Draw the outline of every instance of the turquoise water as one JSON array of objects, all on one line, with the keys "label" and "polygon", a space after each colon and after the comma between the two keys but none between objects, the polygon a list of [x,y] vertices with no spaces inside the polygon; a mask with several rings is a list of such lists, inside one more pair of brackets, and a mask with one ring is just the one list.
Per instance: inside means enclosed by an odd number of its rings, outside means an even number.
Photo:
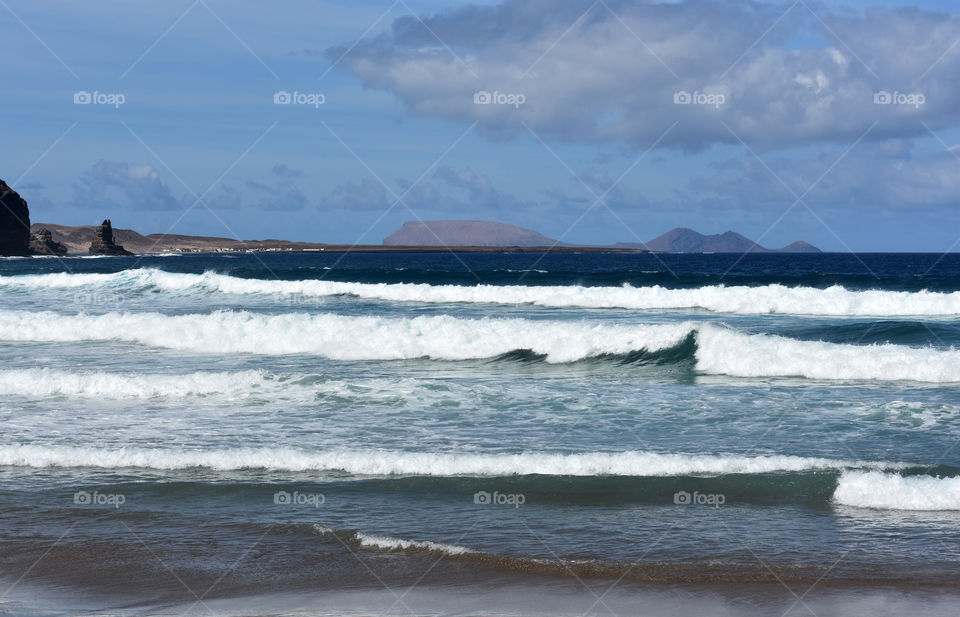
[{"label": "turquoise water", "polygon": [[[929,255],[382,255],[267,254],[0,260],[0,577],[45,589],[89,596],[89,609],[148,613],[195,601],[194,591],[236,615],[238,598],[257,596],[265,606],[309,605],[308,614],[349,612],[351,593],[372,612],[384,590],[414,586],[434,615],[471,598],[491,614],[540,614],[544,607],[521,600],[535,589],[570,597],[567,608],[616,584],[610,602],[643,601],[670,615],[677,595],[694,593],[722,614],[783,612],[796,600],[785,589],[817,587],[805,601],[921,609],[950,615],[960,565],[960,258]],[[57,601],[34,605],[10,593],[11,611],[60,614]],[[513,590],[498,598],[485,595],[491,584]]]}]

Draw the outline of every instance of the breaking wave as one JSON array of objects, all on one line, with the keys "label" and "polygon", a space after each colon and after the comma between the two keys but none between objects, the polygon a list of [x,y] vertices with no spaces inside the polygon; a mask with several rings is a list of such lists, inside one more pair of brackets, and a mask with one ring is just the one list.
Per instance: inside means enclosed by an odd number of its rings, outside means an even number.
[{"label": "breaking wave", "polygon": [[28,288],[66,288],[105,287],[130,291],[149,289],[183,292],[321,297],[344,295],[395,302],[525,304],[549,307],[614,308],[643,310],[700,309],[718,313],[844,316],[960,316],[960,292],[947,293],[923,291],[914,292],[879,290],[852,291],[837,285],[824,289],[809,287],[792,287],[776,284],[761,286],[709,286],[693,289],[674,289],[662,287],[603,286],[439,285],[407,283],[366,283],[307,280],[296,281],[251,279],[210,272],[201,274],[173,273],[155,269],[136,269],[110,274],[88,273],[59,273],[0,277],[0,286]]},{"label": "breaking wave", "polygon": [[388,551],[421,551],[441,554],[451,556],[457,556],[476,553],[476,551],[460,546],[429,541],[408,540],[386,536],[368,534],[356,531],[343,532],[317,524],[313,526],[314,532],[320,535],[335,535],[342,540],[355,543],[361,546]]},{"label": "breaking wave", "polygon": [[697,331],[696,369],[704,374],[727,375],[737,377],[798,377],[825,380],[913,381],[931,383],[948,383],[960,381],[960,351],[919,348],[890,344],[856,345],[797,340],[775,335],[758,334],[752,335],[725,328],[706,326]]},{"label": "breaking wave", "polygon": [[676,346],[691,332],[693,325],[615,325],[584,322],[554,322],[519,319],[464,319],[448,316],[405,318],[356,317],[328,314],[289,313],[278,315],[263,315],[240,311],[218,311],[213,313],[169,316],[158,313],[110,313],[99,315],[63,315],[51,312],[0,311],[0,339],[11,341],[73,342],[92,340],[111,340],[133,342],[151,346],[205,353],[312,354],[336,360],[395,360],[421,358],[452,360],[490,358],[518,350],[528,350],[545,357],[547,362],[571,362],[601,355],[624,355],[637,350],[655,351]]},{"label": "breaking wave", "polygon": [[312,451],[288,448],[244,448],[205,450],[133,448],[110,449],[86,447],[23,445],[0,445],[0,465],[38,468],[65,467],[117,469],[122,467],[166,470],[204,468],[220,471],[259,469],[283,471],[336,471],[363,476],[417,475],[440,477],[459,476],[497,477],[519,475],[586,476],[670,476],[692,474],[765,473],[854,468],[884,469],[899,468],[899,464],[779,455],[765,456],[666,454],[636,451],[569,454],[547,454],[543,453],[501,454],[441,453],[374,450]]},{"label": "breaking wave", "polygon": [[905,476],[877,471],[845,471],[840,478],[833,498],[836,504],[865,508],[897,510],[936,511],[949,511],[960,510],[960,477],[943,478],[931,476]]},{"label": "breaking wave", "polygon": [[652,325],[574,321],[553,321],[518,319],[467,319],[450,316],[425,316],[408,318],[296,313],[270,315],[233,311],[168,316],[157,313],[119,313],[66,315],[50,312],[0,311],[0,340],[46,342],[119,341],[200,353],[307,354],[343,361],[416,359],[457,360],[494,358],[525,351],[554,364],[614,356],[627,359],[638,352],[655,353],[684,347],[693,335],[696,343],[692,348],[696,370],[702,374],[741,377],[797,377],[826,380],[913,381],[931,383],[960,382],[960,350],[911,347],[891,344],[857,345],[798,340],[770,334],[748,334],[722,326],[697,322]]}]

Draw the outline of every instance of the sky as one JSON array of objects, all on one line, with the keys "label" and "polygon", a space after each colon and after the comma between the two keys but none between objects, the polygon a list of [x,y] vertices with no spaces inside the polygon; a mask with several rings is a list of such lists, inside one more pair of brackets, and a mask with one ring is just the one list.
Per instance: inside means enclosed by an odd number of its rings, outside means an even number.
[{"label": "sky", "polygon": [[771,248],[802,239],[828,251],[948,251],[960,249],[960,8],[957,2],[680,0],[352,1],[165,0],[128,2],[0,0],[0,175],[29,201],[32,221],[79,225],[111,218],[115,227],[160,233],[378,244],[405,221],[449,219],[493,220],[523,226],[570,243],[596,244],[647,241],[677,226],[714,234],[733,229]]}]

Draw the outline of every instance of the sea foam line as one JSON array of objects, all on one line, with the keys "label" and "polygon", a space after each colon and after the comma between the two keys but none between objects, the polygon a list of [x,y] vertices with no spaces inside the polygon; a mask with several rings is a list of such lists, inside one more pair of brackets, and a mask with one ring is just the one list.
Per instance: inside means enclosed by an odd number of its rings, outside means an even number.
[{"label": "sea foam line", "polygon": [[71,372],[48,368],[30,368],[0,371],[0,395],[97,397],[112,398],[140,398],[198,396],[238,396],[247,395],[278,384],[276,378],[265,371],[253,370],[230,372],[198,372],[186,374],[157,374],[97,372]]},{"label": "sea foam line", "polygon": [[0,465],[37,468],[66,467],[113,469],[136,468],[165,470],[203,468],[221,471],[260,469],[283,471],[339,471],[363,476],[417,475],[442,477],[457,476],[494,477],[531,474],[577,476],[669,476],[691,474],[763,473],[855,468],[878,469],[902,468],[902,464],[885,462],[851,461],[783,455],[759,456],[725,455],[671,454],[636,451],[567,454],[551,453],[496,454],[416,452],[379,450],[345,450],[319,451],[288,448],[240,448],[204,450],[144,448],[102,448],[29,444],[0,446]]},{"label": "sea foam line", "polygon": [[174,292],[274,295],[284,297],[322,297],[346,295],[369,299],[399,302],[525,304],[548,307],[615,308],[644,310],[700,309],[719,313],[742,314],[782,314],[840,316],[960,316],[960,292],[898,291],[876,290],[852,291],[836,285],[828,288],[792,287],[776,284],[755,287],[714,285],[691,289],[672,289],[659,286],[590,286],[452,285],[364,283],[313,280],[287,281],[242,278],[211,272],[201,274],[173,273],[155,269],[135,269],[111,274],[87,273],[58,273],[0,277],[0,287],[23,288],[63,288],[108,287],[113,290],[134,291],[150,288]]}]

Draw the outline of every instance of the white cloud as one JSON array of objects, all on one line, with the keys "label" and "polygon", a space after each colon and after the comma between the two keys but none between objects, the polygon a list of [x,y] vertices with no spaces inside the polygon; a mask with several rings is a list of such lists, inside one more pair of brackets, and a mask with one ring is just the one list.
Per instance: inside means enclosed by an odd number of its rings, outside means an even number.
[{"label": "white cloud", "polygon": [[73,204],[79,207],[100,209],[105,211],[120,209],[149,210],[167,210],[179,207],[179,202],[172,194],[169,188],[160,178],[155,170],[149,166],[132,166],[126,163],[103,160],[101,159],[81,175],[78,183],[74,185]]},{"label": "white cloud", "polygon": [[[393,92],[413,114],[476,121],[487,136],[506,137],[523,131],[524,123],[543,137],[575,142],[624,142],[635,148],[648,148],[674,121],[678,123],[661,145],[694,149],[718,142],[739,143],[731,132],[759,147],[788,147],[819,143],[851,143],[876,122],[875,138],[908,137],[927,133],[920,120],[933,127],[955,125],[960,119],[960,83],[954,78],[960,67],[960,51],[943,55],[960,35],[960,18],[919,10],[872,10],[863,15],[832,15],[828,8],[814,7],[830,28],[829,32],[801,4],[756,43],[792,3],[762,4],[737,0],[685,1],[672,4],[609,0],[611,11],[588,0],[511,0],[491,7],[470,6],[424,18],[429,31],[411,16],[395,20],[391,33],[360,43],[340,63],[372,88]],[[874,95],[879,91],[925,94],[923,106],[874,104]],[[480,90],[525,96],[523,105],[475,104],[474,93]],[[723,94],[721,105],[674,105],[676,92]],[[437,42],[434,33],[459,55],[459,60]],[[330,57],[339,57],[343,49],[328,50]]]}]

